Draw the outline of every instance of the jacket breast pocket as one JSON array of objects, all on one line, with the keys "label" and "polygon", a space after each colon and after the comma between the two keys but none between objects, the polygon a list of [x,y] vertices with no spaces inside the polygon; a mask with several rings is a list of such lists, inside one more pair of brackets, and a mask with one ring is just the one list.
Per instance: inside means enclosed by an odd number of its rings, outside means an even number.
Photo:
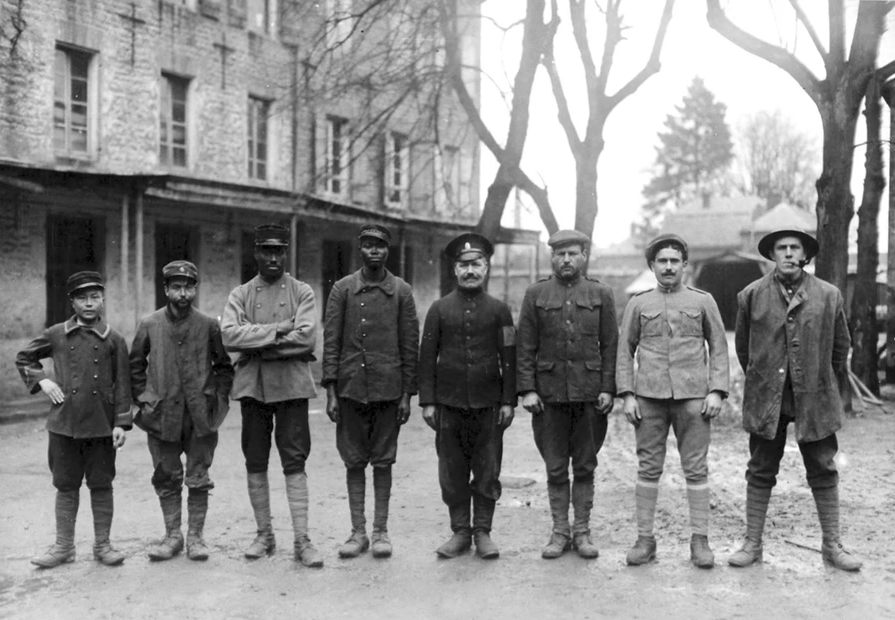
[{"label": "jacket breast pocket", "polygon": [[576,300],[576,305],[580,327],[582,334],[599,336],[600,332],[601,314],[602,305],[599,301],[589,300]]},{"label": "jacket breast pocket", "polygon": [[680,314],[680,322],[681,320],[680,333],[681,336],[700,337],[703,335],[702,324],[702,315],[700,311],[684,310]]},{"label": "jacket breast pocket", "polygon": [[662,337],[665,333],[665,321],[662,311],[642,311],[640,315],[640,331],[641,337]]}]

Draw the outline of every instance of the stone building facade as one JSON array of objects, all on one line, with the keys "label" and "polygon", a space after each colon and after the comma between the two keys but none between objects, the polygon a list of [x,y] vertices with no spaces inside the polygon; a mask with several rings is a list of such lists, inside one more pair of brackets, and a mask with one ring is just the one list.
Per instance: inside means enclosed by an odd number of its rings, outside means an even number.
[{"label": "stone building facade", "polygon": [[[354,239],[358,225],[372,220],[390,227],[396,239],[389,267],[412,283],[421,315],[447,289],[450,271],[440,251],[451,237],[474,226],[479,213],[478,145],[450,91],[415,108],[406,102],[387,103],[387,89],[366,80],[337,91],[322,59],[341,58],[343,66],[361,66],[346,55],[374,63],[376,46],[397,36],[389,30],[402,24],[383,22],[378,35],[347,50],[338,37],[350,30],[353,0],[70,0],[0,0],[0,263],[0,284],[13,293],[0,300],[0,390],[21,396],[11,361],[15,351],[47,325],[64,319],[70,312],[63,288],[66,276],[80,269],[97,269],[107,277],[106,316],[129,340],[139,319],[163,303],[160,268],[171,259],[186,258],[197,263],[202,280],[197,305],[203,312],[220,316],[229,290],[254,274],[251,235],[254,226],[275,221],[290,228],[293,240],[289,271],[314,288],[321,314],[332,282],[360,266]],[[463,63],[476,66],[480,39],[473,21],[463,24]],[[509,229],[498,242],[523,246],[522,252],[535,253],[536,232]],[[321,41],[335,41],[332,50],[315,55]],[[477,78],[468,78],[471,93],[478,98]]]}]

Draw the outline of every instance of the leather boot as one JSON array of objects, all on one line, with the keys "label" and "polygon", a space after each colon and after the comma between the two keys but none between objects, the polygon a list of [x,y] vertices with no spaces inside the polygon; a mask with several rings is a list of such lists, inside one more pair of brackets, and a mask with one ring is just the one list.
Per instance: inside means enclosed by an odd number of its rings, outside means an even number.
[{"label": "leather boot", "polygon": [[626,564],[632,566],[636,566],[645,564],[655,560],[657,546],[655,537],[651,536],[638,536],[636,542],[628,552],[626,556]]},{"label": "leather boot", "polygon": [[166,531],[165,537],[148,550],[148,558],[153,561],[164,561],[169,560],[181,552],[184,546],[184,540],[181,530],[182,496],[179,492],[175,495],[159,497],[159,499]]},{"label": "leather boot", "polygon": [[439,557],[447,559],[456,557],[466,552],[471,547],[470,508],[468,501],[466,502],[449,507],[451,522],[451,527],[453,534],[451,538],[437,549],[436,552]]},{"label": "leather boot", "polygon": [[369,548],[370,542],[366,534],[365,505],[365,468],[346,468],[346,481],[350,515],[352,527],[352,531],[345,543],[340,546],[338,553],[340,558],[353,558],[359,556]]},{"label": "leather boot", "polygon": [[571,529],[569,523],[570,488],[568,482],[556,484],[548,482],[548,497],[553,523],[553,531],[547,545],[542,550],[542,559],[556,559],[571,548]]},{"label": "leather boot", "polygon": [[772,490],[768,488],[762,488],[747,484],[746,523],[747,527],[746,538],[743,545],[739,550],[729,557],[728,564],[732,566],[742,568],[762,561],[763,555],[762,539],[768,506]]},{"label": "leather boot", "polygon": [[243,554],[248,559],[257,559],[267,555],[271,555],[275,552],[276,544],[271,524],[271,513],[268,474],[264,473],[247,473],[248,492],[251,505],[253,509],[257,527],[257,534],[254,540]]},{"label": "leather boot", "polygon": [[319,557],[316,549],[311,542],[308,535],[308,490],[306,473],[302,472],[286,475],[286,493],[293,525],[294,537],[294,556],[296,561],[300,561],[303,566],[314,568],[323,567],[323,559]]},{"label": "leather boot", "polygon": [[389,512],[390,495],[392,483],[392,472],[391,465],[377,466],[373,468],[374,508],[373,530],[371,554],[374,558],[386,558],[392,556],[392,546],[387,531],[387,524]]},{"label": "leather boot", "polygon": [[473,536],[477,555],[484,559],[495,559],[499,557],[499,549],[490,537],[496,501],[477,495],[473,495]]},{"label": "leather boot", "polygon": [[599,557],[599,551],[590,539],[590,517],[593,505],[594,489],[593,479],[587,480],[574,480],[572,484],[572,504],[574,511],[574,521],[572,527],[572,546],[577,552],[579,556],[585,559],[593,559]]},{"label": "leather boot", "polygon": [[204,561],[208,559],[209,553],[203,537],[204,526],[208,507],[208,490],[190,489],[187,502],[188,512],[187,557],[194,561]]},{"label": "leather boot", "polygon": [[69,563],[75,560],[74,536],[76,519],[79,503],[79,490],[57,491],[55,501],[56,541],[46,552],[31,559],[31,563],[42,568],[52,568],[64,563]]},{"label": "leather boot", "polygon": [[94,558],[103,564],[109,566],[117,566],[123,563],[126,556],[112,547],[109,539],[114,509],[113,490],[109,489],[91,489],[91,504],[93,516],[95,537],[94,548]]},{"label": "leather boot", "polygon": [[824,563],[838,569],[851,572],[860,570],[862,562],[845,550],[840,543],[839,536],[839,501],[838,486],[828,488],[812,489],[823,534],[822,555]]},{"label": "leather boot", "polygon": [[699,534],[693,534],[690,543],[691,561],[697,568],[712,568],[714,565],[714,555],[709,546],[707,536]]}]

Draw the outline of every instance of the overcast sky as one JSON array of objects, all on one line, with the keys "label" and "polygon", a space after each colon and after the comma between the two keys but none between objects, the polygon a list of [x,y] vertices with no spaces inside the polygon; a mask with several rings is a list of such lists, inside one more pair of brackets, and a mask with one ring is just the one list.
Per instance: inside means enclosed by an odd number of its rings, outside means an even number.
[{"label": "overcast sky", "polygon": [[[822,143],[819,115],[807,94],[782,70],[741,50],[708,27],[703,0],[677,0],[661,56],[662,69],[612,112],[605,130],[606,147],[600,159],[598,192],[599,208],[594,237],[597,248],[604,248],[626,238],[643,202],[641,189],[648,180],[664,118],[679,104],[694,76],[701,76],[718,101],[727,104],[727,122],[735,136],[744,117],[760,110],[780,109],[796,126],[816,139],[818,152]],[[547,185],[561,227],[572,227],[574,218],[574,163],[558,122],[547,75],[541,68],[534,86],[530,131],[523,166],[529,176]],[[617,49],[609,90],[613,92],[635,75],[649,56],[664,0],[629,0],[621,5],[628,25],[627,38]],[[794,23],[786,1],[731,0],[727,3],[731,17],[738,24],[772,43],[782,39],[792,46]],[[491,76],[513,76],[518,64],[519,35],[507,37],[486,22],[482,34],[483,67]],[[583,84],[567,18],[561,27],[557,56],[570,100],[584,102]],[[485,113],[500,141],[505,138],[505,109],[494,89],[485,83],[482,88]],[[522,17],[525,3],[520,0],[485,0],[482,11],[505,24]],[[803,31],[796,40],[796,53],[819,77],[823,77],[821,60]],[[825,3],[812,0],[801,3],[809,10],[822,10],[812,17],[822,39],[827,41]],[[497,169],[487,150],[483,149],[482,196]],[[598,33],[591,44],[598,62],[602,41],[601,15],[592,9],[593,32]],[[884,34],[881,64],[895,57],[895,31]],[[857,149],[855,195],[860,201],[860,181],[863,177],[863,153]],[[527,227],[543,228],[539,219],[532,213],[522,223]],[[781,7],[776,20],[770,8]],[[584,113],[576,116],[583,124]]]}]

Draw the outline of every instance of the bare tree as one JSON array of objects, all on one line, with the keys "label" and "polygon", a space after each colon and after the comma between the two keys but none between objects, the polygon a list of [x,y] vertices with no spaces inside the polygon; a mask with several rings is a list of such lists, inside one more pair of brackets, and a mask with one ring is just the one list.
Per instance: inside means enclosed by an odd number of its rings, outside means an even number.
[{"label": "bare tree", "polygon": [[891,2],[859,2],[850,50],[846,51],[846,13],[844,0],[828,0],[827,7],[829,26],[828,46],[826,47],[798,0],[788,0],[794,12],[796,24],[810,39],[824,66],[825,76],[822,80],[792,51],[783,46],[769,43],[749,33],[732,22],[718,0],[707,0],[707,18],[710,26],[739,47],[783,69],[800,85],[811,98],[820,114],[823,130],[822,172],[816,183],[817,196],[818,239],[823,250],[816,259],[817,275],[845,290],[848,260],[848,228],[854,213],[854,199],[850,189],[855,131],[862,100],[874,70],[880,42],[885,26],[885,17],[895,4]]},{"label": "bare tree", "polygon": [[742,168],[743,178],[740,188],[745,194],[758,196],[766,200],[775,196],[791,204],[807,209],[816,202],[816,194],[813,185],[818,175],[819,154],[812,137],[796,128],[791,119],[787,118],[778,108],[772,111],[760,111],[746,116],[740,126],[738,140],[741,156],[739,160]]}]

